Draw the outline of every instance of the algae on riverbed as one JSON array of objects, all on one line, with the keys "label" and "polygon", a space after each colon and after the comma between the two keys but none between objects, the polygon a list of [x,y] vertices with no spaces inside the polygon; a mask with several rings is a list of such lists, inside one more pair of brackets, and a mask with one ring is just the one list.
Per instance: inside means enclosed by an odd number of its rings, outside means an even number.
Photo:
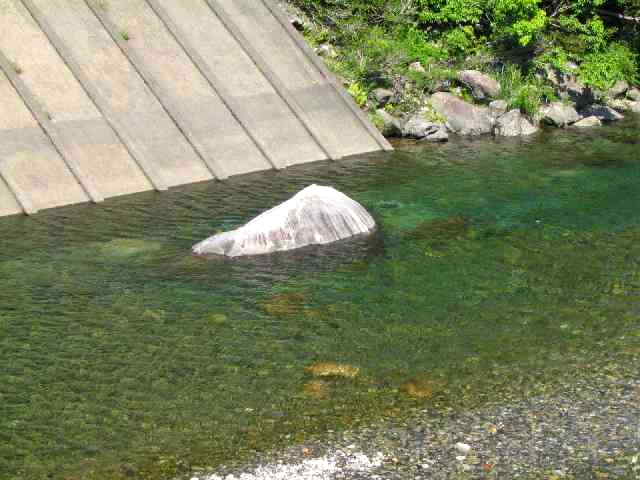
[{"label": "algae on riverbed", "polygon": [[[611,352],[634,352],[639,338],[637,294],[640,290],[640,158],[620,140],[632,123],[594,133],[593,139],[567,131],[541,137],[534,142],[476,140],[325,164],[181,189],[160,197],[149,195],[115,200],[104,208],[71,207],[30,218],[3,218],[0,245],[0,431],[0,475],[18,480],[77,478],[103,480],[135,476],[157,480],[230,461],[332,429],[361,424],[386,413],[400,415],[426,405],[434,409],[467,408],[498,398],[518,398],[568,380]],[[192,242],[221,227],[231,228],[310,183],[330,183],[366,205],[380,221],[381,241],[311,250],[296,256],[275,256],[256,262],[184,261]],[[337,362],[360,367],[357,378],[329,379],[330,395],[309,395],[307,366],[318,362]],[[131,257],[90,254],[91,248],[125,237],[160,246],[133,252]],[[425,372],[440,383],[423,399],[407,396],[401,387]],[[603,161],[597,166],[571,155],[589,148],[590,141]],[[437,243],[414,231],[437,232]],[[571,168],[577,175],[557,175]]]}]

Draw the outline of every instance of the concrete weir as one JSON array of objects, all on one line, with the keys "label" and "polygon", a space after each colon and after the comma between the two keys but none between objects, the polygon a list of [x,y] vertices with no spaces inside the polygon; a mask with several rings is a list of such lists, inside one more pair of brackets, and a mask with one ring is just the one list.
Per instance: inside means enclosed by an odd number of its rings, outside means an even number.
[{"label": "concrete weir", "polygon": [[337,160],[346,156],[391,148],[271,0],[0,0],[0,216],[35,213],[43,209],[84,202],[100,202],[109,197],[215,179],[223,180],[231,176],[322,160]]}]

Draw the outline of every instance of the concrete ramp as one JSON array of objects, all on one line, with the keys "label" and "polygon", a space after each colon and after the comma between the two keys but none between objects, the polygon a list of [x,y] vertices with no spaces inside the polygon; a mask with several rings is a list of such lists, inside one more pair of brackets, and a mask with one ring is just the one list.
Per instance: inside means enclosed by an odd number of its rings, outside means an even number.
[{"label": "concrete ramp", "polygon": [[114,196],[216,179],[223,180],[230,176],[321,160],[338,160],[344,156],[391,148],[270,0],[0,0],[0,216],[24,213],[80,202],[99,202]]}]

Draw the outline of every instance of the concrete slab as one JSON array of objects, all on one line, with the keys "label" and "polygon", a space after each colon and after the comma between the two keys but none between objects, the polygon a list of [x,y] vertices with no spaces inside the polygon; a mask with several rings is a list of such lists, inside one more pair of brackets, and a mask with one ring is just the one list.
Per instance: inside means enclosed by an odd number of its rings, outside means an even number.
[{"label": "concrete slab", "polygon": [[238,108],[237,115],[244,120],[256,137],[260,139],[269,155],[280,165],[286,166],[295,164],[327,159],[327,156],[242,48],[203,0],[191,0],[187,2],[168,0],[149,0],[150,4],[156,4],[164,10],[180,30],[182,40],[196,50],[203,62],[207,73],[215,75],[214,81],[220,82],[231,94]]},{"label": "concrete slab", "polygon": [[334,88],[301,50],[278,20],[261,0],[212,0],[227,12],[249,43],[261,56],[291,93],[310,119],[322,142],[330,149],[343,156],[372,151],[381,150],[380,146],[340,97]]},{"label": "concrete slab", "polygon": [[81,170],[89,183],[93,184],[103,198],[143,191],[151,189],[151,184],[112,130],[28,12],[20,2],[13,0],[0,0],[0,43],[3,53],[21,69],[19,77],[48,118],[60,141],[60,147],[67,159]]},{"label": "concrete slab", "polygon": [[173,186],[275,168],[391,148],[274,5],[270,0],[0,0],[0,216],[87,201],[100,202],[105,198],[152,189],[163,190]]},{"label": "concrete slab", "polygon": [[128,40],[124,41],[122,46],[161,101],[218,178],[272,168],[271,164],[248,135],[161,20],[144,0],[110,0],[108,7],[101,11],[96,7],[96,14],[104,18],[103,24],[117,35],[126,31]]},{"label": "concrete slab", "polygon": [[153,184],[173,186],[213,179],[207,167],[168,115],[160,103],[115,43],[83,0],[22,0],[59,52],[63,50],[63,56],[103,115],[113,127]]},{"label": "concrete slab", "polygon": [[9,187],[0,174],[0,216],[6,216],[19,214],[26,213],[19,204],[14,195],[11,191]]},{"label": "concrete slab", "polygon": [[[15,199],[34,212],[38,210],[76,203],[87,202],[89,198],[60,156],[49,139],[40,127],[17,93],[4,73],[0,73],[0,137],[0,175],[11,190]],[[2,210],[13,209],[11,200],[8,207],[3,206]]]}]

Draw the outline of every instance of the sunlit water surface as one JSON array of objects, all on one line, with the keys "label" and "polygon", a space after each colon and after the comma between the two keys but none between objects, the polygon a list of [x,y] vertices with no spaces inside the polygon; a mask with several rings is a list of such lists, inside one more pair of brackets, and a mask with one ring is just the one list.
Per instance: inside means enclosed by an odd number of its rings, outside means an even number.
[{"label": "sunlit water surface", "polygon": [[[402,144],[395,153],[370,155],[337,163],[322,163],[178,189],[164,194],[149,193],[113,200],[99,206],[79,206],[44,212],[31,218],[0,218],[0,479],[110,479],[130,476],[159,479],[251,455],[252,451],[304,440],[308,435],[369,421],[386,414],[400,414],[412,405],[468,407],[487,401],[518,383],[518,391],[572,367],[572,359],[633,346],[640,338],[637,298],[640,287],[640,123],[634,121],[589,132],[555,131],[524,140],[457,140],[442,146]],[[380,222],[378,235],[325,247],[246,260],[201,259],[189,255],[192,244],[216,232],[234,228],[312,183],[331,185],[364,204]],[[314,380],[304,368],[316,362],[341,362],[361,368],[356,379]]]}]

